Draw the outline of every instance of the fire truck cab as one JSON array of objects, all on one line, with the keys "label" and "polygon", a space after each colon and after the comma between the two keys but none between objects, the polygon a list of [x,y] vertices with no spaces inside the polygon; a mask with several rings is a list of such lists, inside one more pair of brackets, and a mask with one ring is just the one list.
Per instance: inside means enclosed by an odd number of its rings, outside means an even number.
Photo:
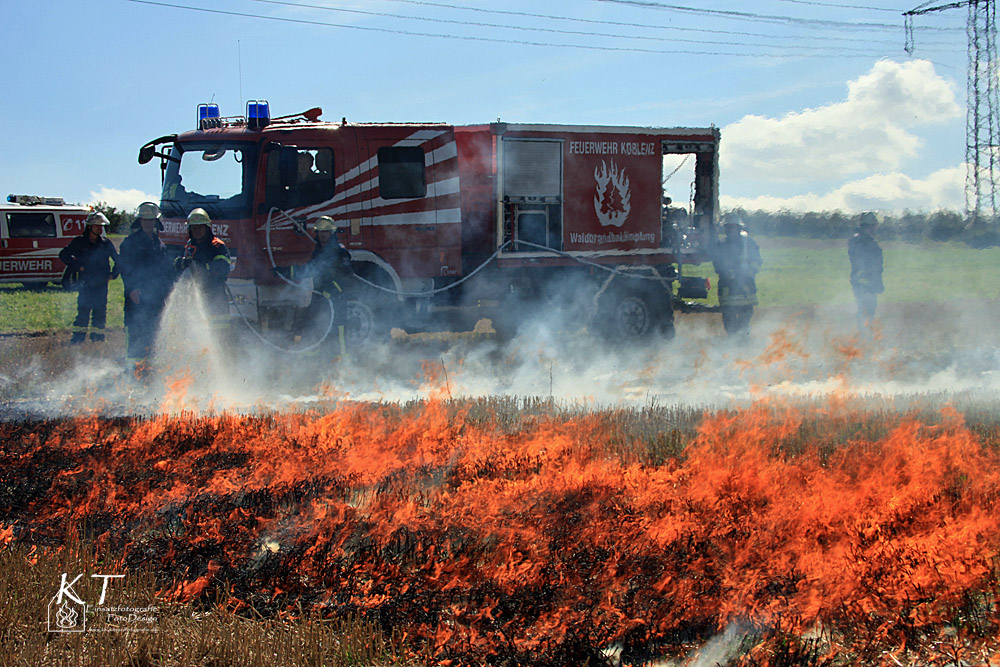
[{"label": "fire truck cab", "polygon": [[0,283],[21,283],[28,287],[43,287],[49,282],[59,281],[65,269],[64,264],[58,258],[58,254],[73,238],[83,233],[86,218],[90,211],[89,207],[66,205],[62,198],[11,194],[7,198],[7,203],[0,204]]},{"label": "fire truck cab", "polygon": [[[718,130],[714,128],[655,128],[493,123],[466,127],[435,123],[376,123],[320,122],[321,109],[272,120],[266,101],[249,102],[246,117],[221,118],[217,105],[199,105],[196,130],[157,138],[140,148],[139,163],[161,158],[163,241],[178,250],[188,238],[184,218],[195,207],[205,208],[213,220],[213,231],[226,242],[236,262],[229,281],[233,310],[264,328],[276,326],[285,311],[308,302],[309,293],[280,279],[282,267],[305,264],[314,248],[310,225],[323,214],[337,220],[339,241],[349,250],[358,282],[350,287],[350,330],[360,338],[387,332],[389,327],[451,328],[487,316],[505,329],[529,312],[556,313],[615,338],[632,341],[659,332],[671,335],[677,297],[705,297],[706,281],[679,276],[681,264],[701,262],[718,213]],[[675,185],[668,180],[685,165],[688,169]],[[674,207],[665,206],[668,184]]]}]

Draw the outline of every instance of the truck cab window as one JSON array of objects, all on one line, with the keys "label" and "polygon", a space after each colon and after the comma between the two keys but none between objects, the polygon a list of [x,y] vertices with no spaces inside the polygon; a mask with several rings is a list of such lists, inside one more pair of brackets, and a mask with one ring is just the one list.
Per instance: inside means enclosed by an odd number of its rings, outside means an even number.
[{"label": "truck cab window", "polygon": [[421,198],[427,196],[426,175],[424,151],[420,146],[412,147],[383,147],[378,149],[377,153],[379,176],[379,195],[384,199]]},{"label": "truck cab window", "polygon": [[184,217],[195,207],[204,208],[212,218],[235,218],[250,217],[257,150],[256,144],[231,142],[192,142],[173,146],[164,176],[161,207],[165,215]]},{"label": "truck cab window", "polygon": [[8,213],[7,218],[9,238],[53,238],[57,236],[54,214],[49,213],[31,212],[23,213]]},{"label": "truck cab window", "polygon": [[335,191],[334,164],[334,154],[331,148],[310,148],[287,146],[275,146],[268,151],[266,163],[266,190],[265,199],[268,207],[288,209],[316,204],[332,199]]}]

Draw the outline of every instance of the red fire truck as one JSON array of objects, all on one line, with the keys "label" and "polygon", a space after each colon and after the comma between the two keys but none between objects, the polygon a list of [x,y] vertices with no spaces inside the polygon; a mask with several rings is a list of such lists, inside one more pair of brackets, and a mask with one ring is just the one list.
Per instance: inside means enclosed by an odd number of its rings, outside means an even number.
[{"label": "red fire truck", "polygon": [[41,287],[52,281],[59,281],[65,269],[64,264],[58,258],[58,254],[72,239],[83,232],[86,218],[90,211],[90,207],[72,206],[66,205],[62,198],[11,194],[7,198],[7,203],[0,204],[0,282],[22,283],[28,287]]},{"label": "red fire truck", "polygon": [[[199,206],[212,216],[214,232],[226,242],[236,260],[229,282],[234,308],[262,327],[274,328],[286,310],[302,301],[302,291],[284,283],[275,268],[305,263],[313,249],[309,225],[323,214],[335,218],[359,279],[349,308],[355,336],[388,331],[389,326],[436,328],[459,326],[485,316],[507,329],[530,312],[559,313],[590,328],[627,341],[658,332],[673,334],[673,312],[679,296],[705,297],[706,280],[678,276],[681,263],[700,262],[718,211],[718,132],[716,128],[652,128],[494,123],[479,125],[321,122],[319,108],[289,117],[270,118],[265,101],[252,101],[245,117],[221,117],[216,105],[200,105],[196,130],[157,138],[140,148],[139,163],[161,158],[164,241],[178,250],[186,239],[185,215]],[[686,163],[689,177],[670,192],[681,216],[665,215],[665,180]]]}]

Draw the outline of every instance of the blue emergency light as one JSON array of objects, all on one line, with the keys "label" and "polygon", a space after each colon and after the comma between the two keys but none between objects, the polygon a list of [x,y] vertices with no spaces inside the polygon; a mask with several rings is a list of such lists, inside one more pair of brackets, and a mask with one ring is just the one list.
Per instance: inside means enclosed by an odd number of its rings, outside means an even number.
[{"label": "blue emergency light", "polygon": [[270,121],[269,105],[266,100],[250,100],[247,104],[247,126],[251,129],[257,129],[262,128],[268,125]]},{"label": "blue emergency light", "polygon": [[197,129],[203,130],[220,126],[220,112],[218,104],[211,103],[207,104],[198,104],[198,118]]},{"label": "blue emergency light", "polygon": [[61,206],[65,204],[64,199],[60,197],[49,197],[30,195],[21,195],[9,194],[7,197],[7,202],[22,205],[34,205]]}]

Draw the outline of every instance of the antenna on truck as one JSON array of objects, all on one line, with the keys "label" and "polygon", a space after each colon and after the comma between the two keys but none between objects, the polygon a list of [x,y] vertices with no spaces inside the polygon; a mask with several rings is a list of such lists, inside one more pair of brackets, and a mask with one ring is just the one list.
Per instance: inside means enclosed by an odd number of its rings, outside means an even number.
[{"label": "antenna on truck", "polygon": [[238,108],[242,108],[244,101],[242,90],[242,73],[241,52],[241,48],[240,41],[238,38],[237,42],[238,50],[238,73],[239,95],[239,103]]}]

